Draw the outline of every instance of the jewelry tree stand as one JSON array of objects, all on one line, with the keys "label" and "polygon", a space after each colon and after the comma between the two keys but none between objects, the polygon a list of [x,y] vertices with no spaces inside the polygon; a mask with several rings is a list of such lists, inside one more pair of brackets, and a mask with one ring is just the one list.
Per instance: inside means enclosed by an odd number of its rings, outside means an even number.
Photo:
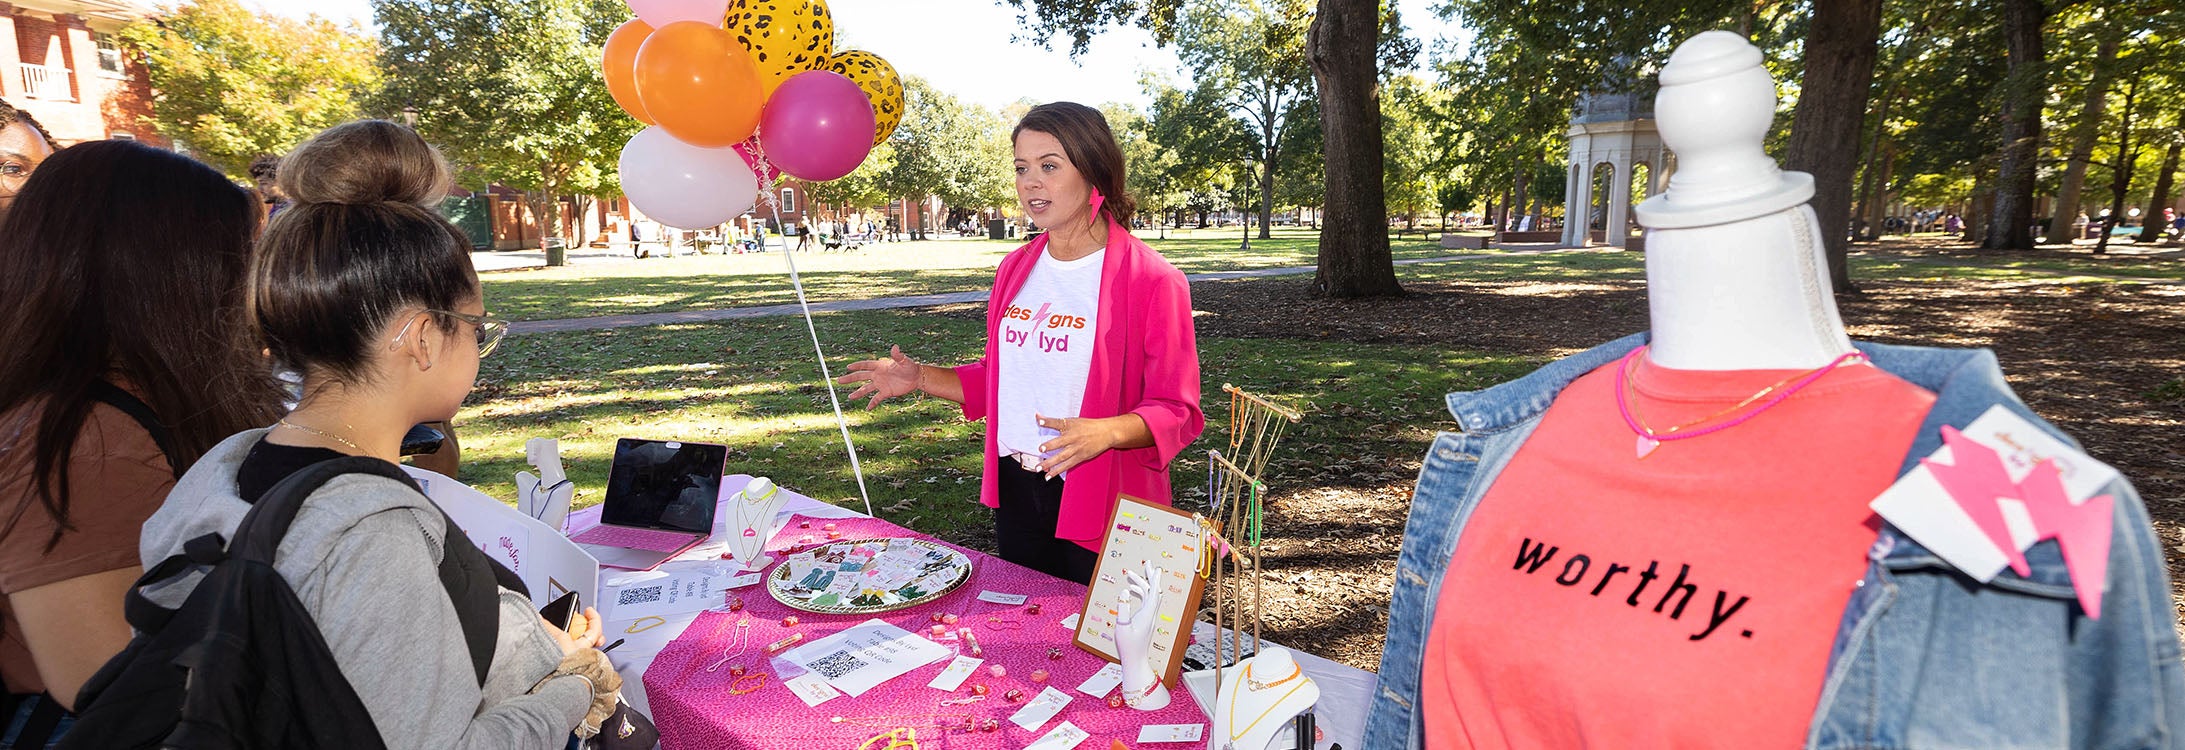
[{"label": "jewelry tree stand", "polygon": [[[1302,421],[1301,412],[1224,383],[1223,390],[1231,395],[1229,451],[1209,450],[1208,501],[1211,518],[1202,519],[1203,553],[1200,574],[1209,581],[1212,617],[1216,632],[1214,668],[1219,681],[1223,668],[1259,651],[1262,607],[1260,552],[1264,522],[1265,486],[1260,479],[1273,452],[1289,425]],[[1248,650],[1243,640],[1248,629],[1252,640]]]}]

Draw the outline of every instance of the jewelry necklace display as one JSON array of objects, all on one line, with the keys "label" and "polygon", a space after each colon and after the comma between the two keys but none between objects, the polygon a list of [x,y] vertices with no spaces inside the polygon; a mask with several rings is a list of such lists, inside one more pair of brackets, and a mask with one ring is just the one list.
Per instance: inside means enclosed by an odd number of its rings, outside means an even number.
[{"label": "jewelry necklace display", "polygon": [[1302,675],[1302,665],[1295,665],[1292,673],[1279,679],[1262,683],[1254,677],[1251,670],[1251,665],[1247,663],[1242,674],[1252,690],[1259,691],[1271,689],[1276,686],[1297,678]]},{"label": "jewelry necklace display", "polygon": [[[1726,409],[1696,420],[1659,430],[1648,427],[1634,405],[1636,386],[1632,384],[1631,370],[1647,348],[1641,347],[1625,357],[1618,365],[1615,387],[1615,394],[1620,414],[1628,427],[1636,434],[1636,458],[1641,459],[1648,457],[1665,441],[1694,438],[1728,429],[1753,419],[1840,366],[1863,357],[1859,352],[1849,352],[1816,369],[1790,377],[1769,386]],[[1758,406],[1726,421],[1713,424],[1706,424],[1733,414],[1758,401]]]},{"label": "jewelry necklace display", "polygon": [[284,417],[277,420],[277,425],[336,441],[360,453],[365,451],[355,443],[339,435],[293,423]]},{"label": "jewelry necklace display", "polygon": [[778,487],[765,477],[756,477],[735,494],[736,502],[731,503],[735,524],[728,530],[734,535],[728,542],[734,559],[750,570],[765,567],[764,549],[777,503]]},{"label": "jewelry necklace display", "polygon": [[[1229,745],[1233,745],[1238,740],[1249,734],[1258,723],[1263,720],[1293,694],[1310,683],[1306,681],[1300,681],[1281,696],[1271,702],[1240,731],[1235,728],[1237,694],[1245,691],[1233,690],[1230,697],[1228,717],[1228,727]],[[1297,676],[1292,674],[1292,678],[1286,678],[1284,682]]]},{"label": "jewelry necklace display", "polygon": [[731,639],[729,646],[723,649],[723,656],[705,669],[709,673],[716,672],[720,667],[741,656],[748,648],[750,641],[750,620],[748,616],[736,623],[736,633]]}]

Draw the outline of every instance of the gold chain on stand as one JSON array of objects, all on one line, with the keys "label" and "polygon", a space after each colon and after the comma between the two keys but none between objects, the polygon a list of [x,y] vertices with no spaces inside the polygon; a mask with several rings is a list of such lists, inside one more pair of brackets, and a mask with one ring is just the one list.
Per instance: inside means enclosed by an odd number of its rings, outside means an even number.
[{"label": "gold chain on stand", "polygon": [[[1265,523],[1265,486],[1260,479],[1275,448],[1290,425],[1302,421],[1301,412],[1224,383],[1223,390],[1231,396],[1228,451],[1209,450],[1208,518],[1201,521],[1203,552],[1208,556],[1200,569],[1213,591],[1213,621],[1216,627],[1215,664],[1217,684],[1221,684],[1223,668],[1260,651],[1263,602],[1260,550]],[[1244,640],[1248,630],[1252,642],[1248,652]]]}]

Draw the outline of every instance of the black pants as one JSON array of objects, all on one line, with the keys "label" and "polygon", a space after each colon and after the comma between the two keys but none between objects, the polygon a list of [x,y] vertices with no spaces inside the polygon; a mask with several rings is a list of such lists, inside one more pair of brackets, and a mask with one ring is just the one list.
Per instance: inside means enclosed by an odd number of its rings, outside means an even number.
[{"label": "black pants", "polygon": [[1025,470],[1013,459],[1005,457],[1000,461],[999,504],[996,513],[997,546],[1002,559],[1060,578],[1088,585],[1097,569],[1098,553],[1072,542],[1055,537],[1065,479],[1048,480],[1042,474]]}]

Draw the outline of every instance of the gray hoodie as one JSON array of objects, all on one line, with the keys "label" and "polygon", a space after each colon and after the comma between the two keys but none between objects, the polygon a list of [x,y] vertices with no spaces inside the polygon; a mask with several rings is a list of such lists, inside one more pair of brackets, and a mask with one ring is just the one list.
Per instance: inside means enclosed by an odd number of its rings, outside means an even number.
[{"label": "gray hoodie", "polygon": [[[379,476],[353,475],[332,479],[308,499],[276,552],[275,565],[316,621],[342,673],[364,703],[388,748],[561,748],[590,705],[589,689],[581,679],[559,678],[526,693],[560,663],[561,653],[525,596],[501,589],[500,626],[493,661],[481,690],[457,618],[437,574],[446,531],[443,518],[420,493],[398,482]],[[237,476],[241,461],[266,432],[254,429],[229,437],[192,466],[143,528],[139,552],[147,569],[181,550],[188,540],[214,531],[230,537],[250,507],[238,497]],[[146,593],[161,606],[178,607],[203,576],[197,572],[175,583]]]}]

